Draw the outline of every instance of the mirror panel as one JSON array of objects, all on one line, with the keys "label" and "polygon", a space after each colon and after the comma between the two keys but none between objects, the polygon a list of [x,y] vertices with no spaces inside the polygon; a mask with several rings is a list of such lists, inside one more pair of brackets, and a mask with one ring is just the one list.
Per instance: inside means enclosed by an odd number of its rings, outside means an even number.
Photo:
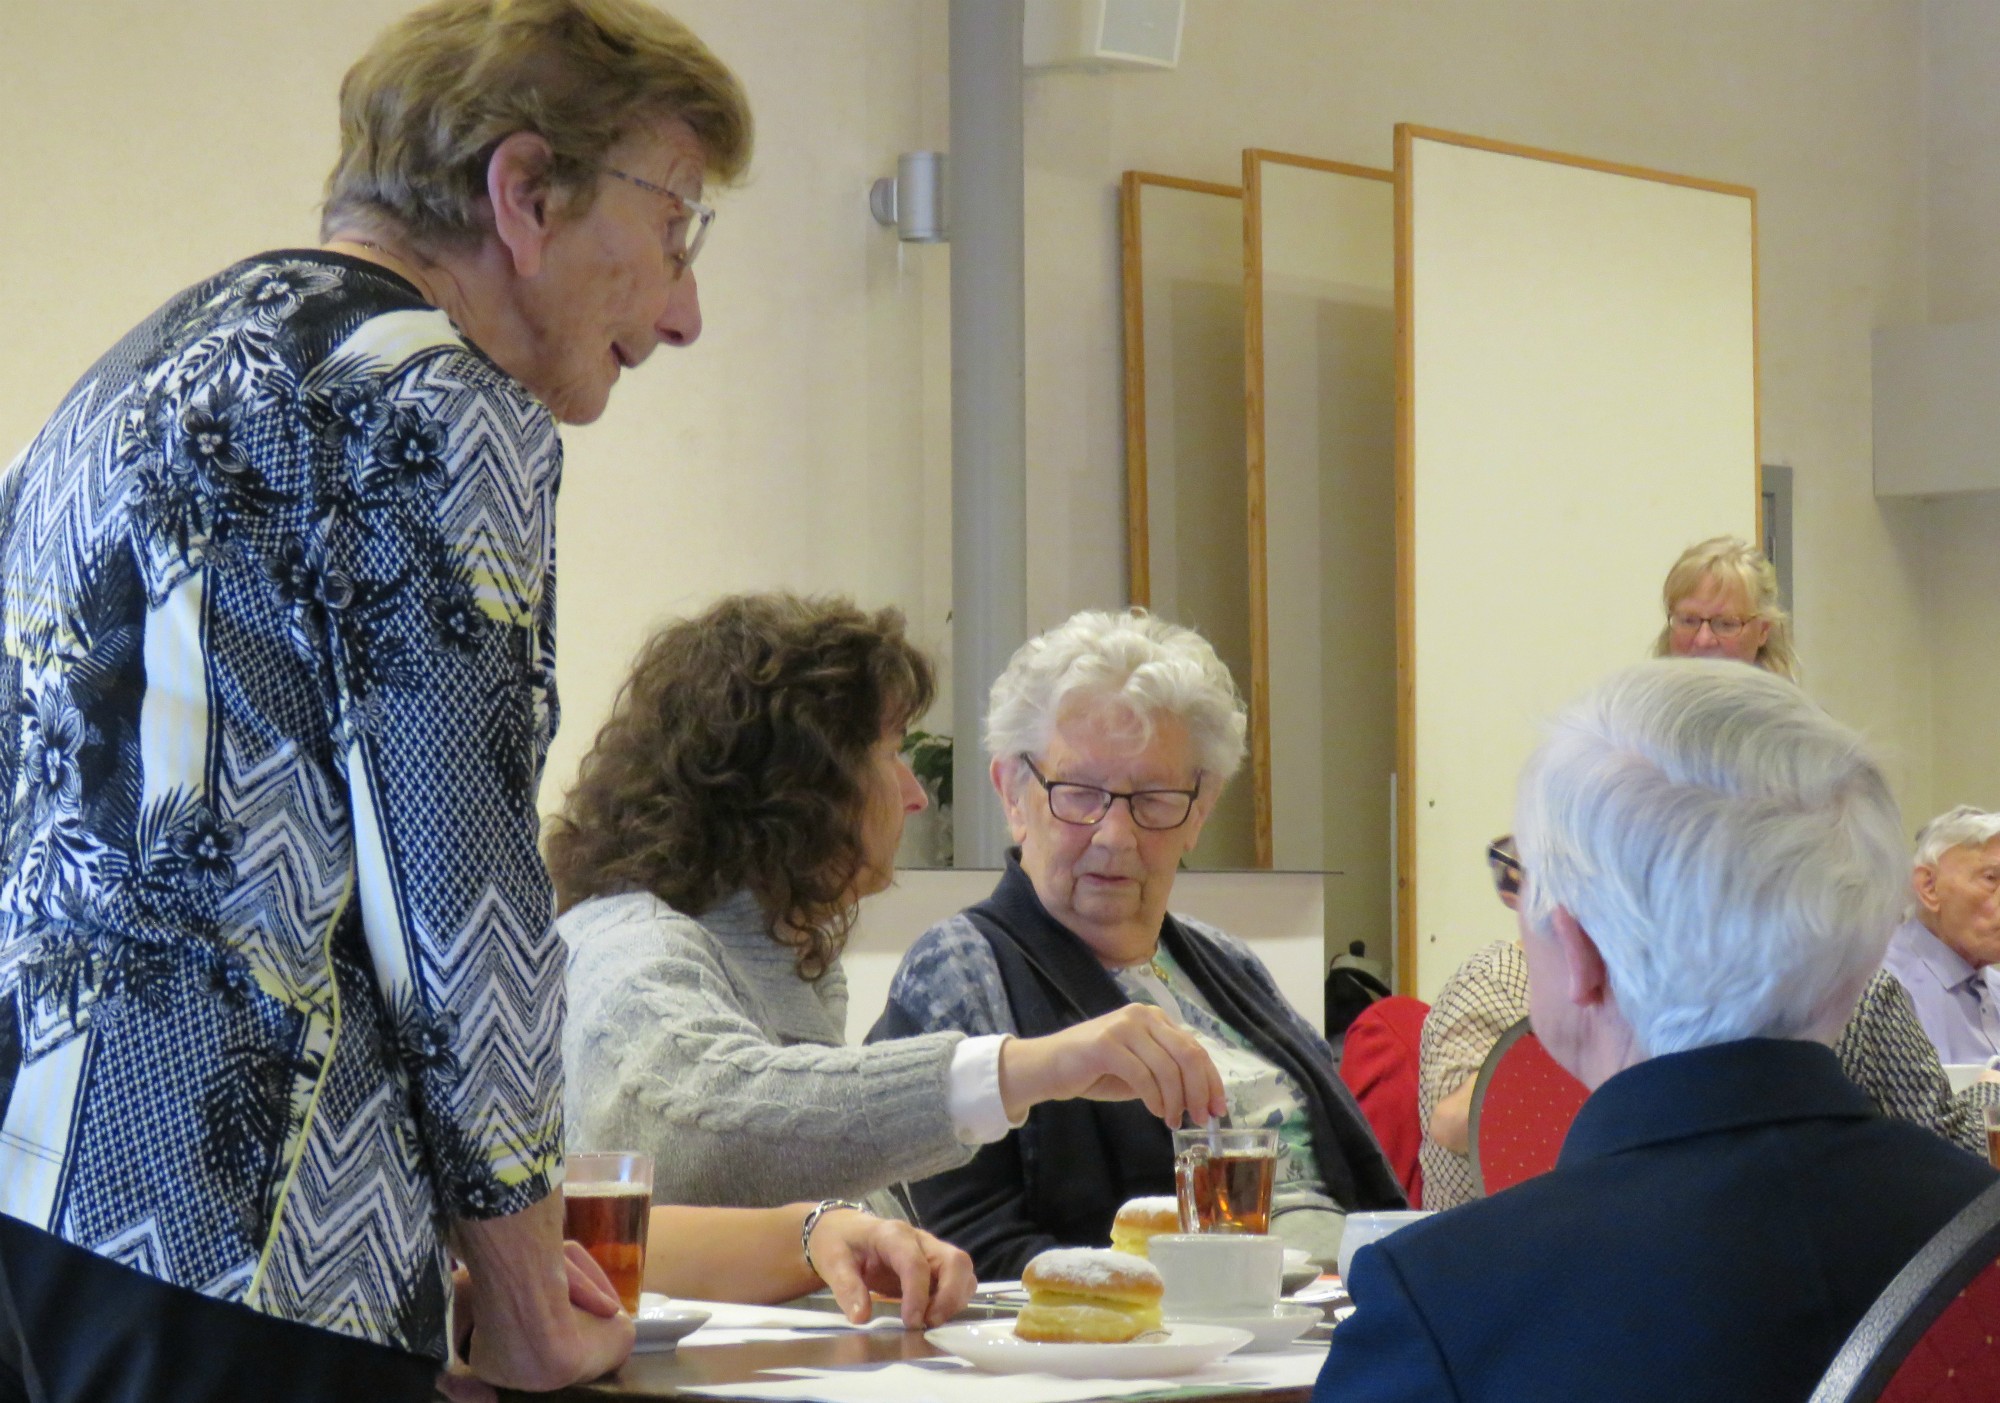
[{"label": "mirror panel", "polygon": [[1660,624],[1658,589],[1669,565],[1688,544],[1725,532],[1758,538],[1754,191],[1419,128],[1397,128],[1400,379],[1406,394],[1398,436],[1399,771],[1410,799],[1399,816],[1400,961],[1405,991],[1428,999],[1463,958],[1513,927],[1492,893],[1482,856],[1486,842],[1511,828],[1514,785],[1541,720],[1618,665],[1647,656]]},{"label": "mirror panel", "polygon": [[[1122,186],[1130,593],[1132,601],[1200,632],[1211,642],[1247,697],[1251,689],[1244,428],[1243,221],[1241,193],[1236,187],[1128,171]],[[1187,864],[1199,868],[1245,868],[1256,864],[1251,773],[1247,764],[1224,792]]]},{"label": "mirror panel", "polygon": [[1325,869],[1329,952],[1361,939],[1375,959],[1389,959],[1393,921],[1390,794],[1394,755],[1394,204],[1391,172],[1253,149],[1245,153],[1246,311],[1254,758],[1261,866]]}]

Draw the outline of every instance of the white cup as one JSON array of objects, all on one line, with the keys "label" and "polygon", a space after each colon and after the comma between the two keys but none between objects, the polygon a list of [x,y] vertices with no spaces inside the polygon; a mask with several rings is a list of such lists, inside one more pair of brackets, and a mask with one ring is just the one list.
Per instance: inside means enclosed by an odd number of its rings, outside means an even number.
[{"label": "white cup", "polygon": [[1148,1256],[1165,1281],[1163,1313],[1167,1319],[1187,1320],[1268,1315],[1279,1300],[1284,1260],[1283,1240],[1266,1234],[1159,1234],[1148,1242]]},{"label": "white cup", "polygon": [[1431,1215],[1436,1210],[1392,1210],[1349,1213],[1345,1218],[1337,1253],[1337,1271],[1344,1283],[1348,1276],[1354,1255],[1361,1247],[1384,1238],[1400,1228]]}]

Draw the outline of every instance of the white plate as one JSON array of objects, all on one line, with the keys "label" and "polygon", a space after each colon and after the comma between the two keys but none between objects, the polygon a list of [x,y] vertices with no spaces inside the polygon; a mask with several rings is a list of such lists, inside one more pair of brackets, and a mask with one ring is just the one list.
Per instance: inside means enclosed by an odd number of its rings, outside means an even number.
[{"label": "white plate", "polygon": [[993,1373],[1042,1373],[1071,1378],[1133,1378],[1166,1377],[1188,1373],[1249,1344],[1253,1337],[1250,1330],[1191,1323],[1170,1325],[1157,1335],[1121,1344],[1036,1342],[1018,1339],[1011,1320],[930,1329],[924,1338],[934,1346]]},{"label": "white plate", "polygon": [[642,1293],[639,1313],[635,1318],[635,1352],[655,1352],[673,1348],[677,1342],[710,1319],[710,1312],[678,1304],[660,1293]]},{"label": "white plate", "polygon": [[1170,1325],[1201,1324],[1248,1331],[1253,1335],[1252,1343],[1242,1346],[1242,1352],[1251,1353],[1284,1348],[1324,1318],[1318,1306],[1279,1302],[1267,1313],[1245,1316],[1203,1316],[1197,1321],[1170,1321]]}]

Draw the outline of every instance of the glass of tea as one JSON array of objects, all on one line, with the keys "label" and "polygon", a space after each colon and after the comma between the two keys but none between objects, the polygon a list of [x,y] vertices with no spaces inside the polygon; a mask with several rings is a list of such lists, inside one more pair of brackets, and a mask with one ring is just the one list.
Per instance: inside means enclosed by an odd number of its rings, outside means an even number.
[{"label": "glass of tea", "polygon": [[1268,1233],[1278,1151],[1277,1129],[1227,1129],[1199,1127],[1173,1131],[1178,1204],[1183,1232]]},{"label": "glass of tea", "polygon": [[1984,1122],[1989,1161],[1995,1168],[2000,1168],[2000,1106],[1990,1104],[1983,1107]]},{"label": "glass of tea", "polygon": [[634,1152],[612,1151],[569,1154],[564,1185],[564,1236],[581,1244],[605,1271],[627,1311],[636,1314],[639,1309],[652,1196],[653,1162],[649,1156]]}]

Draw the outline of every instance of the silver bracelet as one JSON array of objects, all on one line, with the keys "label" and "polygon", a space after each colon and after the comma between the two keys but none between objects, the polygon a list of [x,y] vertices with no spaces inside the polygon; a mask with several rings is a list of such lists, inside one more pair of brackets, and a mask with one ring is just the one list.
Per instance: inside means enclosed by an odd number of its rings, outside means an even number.
[{"label": "silver bracelet", "polygon": [[862,1204],[842,1199],[827,1199],[821,1201],[810,1210],[803,1221],[800,1240],[805,1263],[815,1276],[824,1278],[814,1262],[810,1248],[810,1239],[821,1218],[830,1211],[847,1210],[865,1213],[869,1212]]}]

